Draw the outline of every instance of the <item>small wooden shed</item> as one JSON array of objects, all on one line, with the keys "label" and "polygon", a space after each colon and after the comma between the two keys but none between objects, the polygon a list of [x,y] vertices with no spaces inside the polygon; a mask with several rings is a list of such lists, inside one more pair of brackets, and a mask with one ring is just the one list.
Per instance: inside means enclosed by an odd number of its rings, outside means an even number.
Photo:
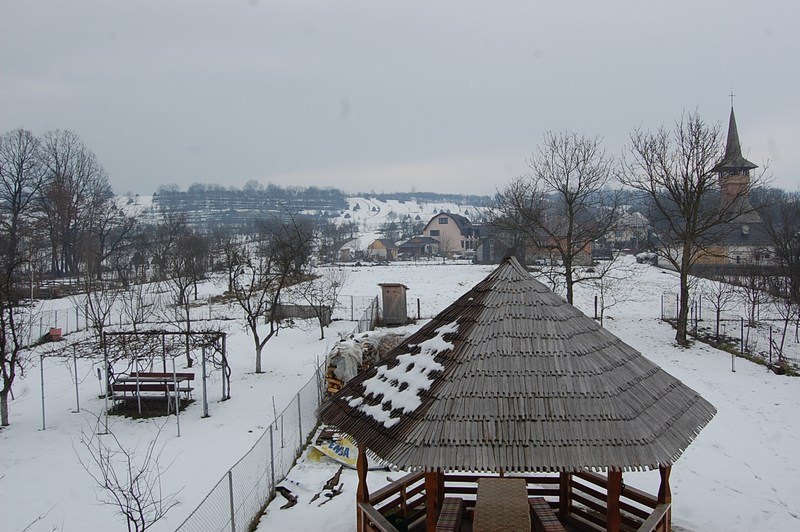
[{"label": "small wooden shed", "polygon": [[400,283],[383,283],[379,284],[382,290],[383,312],[382,320],[384,325],[402,325],[406,323],[408,319],[407,306],[407,294],[408,287]]}]

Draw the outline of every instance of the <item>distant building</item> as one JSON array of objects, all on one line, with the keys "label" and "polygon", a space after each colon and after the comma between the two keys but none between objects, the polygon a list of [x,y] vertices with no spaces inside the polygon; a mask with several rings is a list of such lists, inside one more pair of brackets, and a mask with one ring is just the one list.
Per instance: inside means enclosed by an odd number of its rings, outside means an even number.
[{"label": "distant building", "polygon": [[648,219],[642,214],[636,211],[629,211],[622,215],[612,231],[606,237],[606,241],[613,249],[627,249],[638,251],[642,248],[647,246],[648,242],[648,233],[650,226]]},{"label": "distant building", "polygon": [[367,253],[368,257],[372,259],[383,260],[397,260],[398,247],[391,239],[376,239],[368,246]]},{"label": "distant building", "polygon": [[420,236],[416,236],[398,246],[398,254],[408,257],[430,256],[438,252],[439,248],[439,241],[430,237]]},{"label": "distant building", "polygon": [[457,254],[475,254],[480,242],[480,231],[466,217],[451,213],[441,213],[432,217],[423,230],[423,236],[435,239],[439,242],[439,253],[447,255],[451,257]]},{"label": "distant building", "polygon": [[697,263],[699,267],[708,266],[732,266],[769,260],[771,253],[770,241],[763,220],[755,211],[749,202],[750,171],[759,167],[743,157],[733,108],[731,108],[725,153],[723,159],[711,170],[719,175],[720,201],[722,205],[732,205],[736,209],[741,209],[745,214],[738,217],[732,222],[720,228],[720,236]]}]

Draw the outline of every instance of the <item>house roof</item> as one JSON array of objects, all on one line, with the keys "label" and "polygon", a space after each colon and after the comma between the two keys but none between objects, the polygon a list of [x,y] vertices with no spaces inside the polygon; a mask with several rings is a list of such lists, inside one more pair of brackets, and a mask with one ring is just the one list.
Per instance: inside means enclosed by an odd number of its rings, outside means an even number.
[{"label": "house roof", "polygon": [[715,413],[715,408],[694,391],[597,324],[533,278],[514,258],[508,258],[492,273],[387,355],[380,364],[360,374],[319,408],[322,421],[336,426],[381,458],[403,469],[484,471],[580,471],[588,468],[645,469],[672,464]]},{"label": "house roof", "polygon": [[428,228],[433,221],[441,217],[445,216],[451,218],[464,236],[469,236],[470,232],[473,228],[473,225],[469,219],[465,217],[458,214],[450,213],[441,213],[433,216],[427,223],[423,230]]},{"label": "house roof", "polygon": [[370,244],[369,248],[373,249],[373,247],[376,243],[380,243],[385,249],[396,249],[398,246],[392,240],[388,239],[376,239]]},{"label": "house roof", "polygon": [[434,238],[430,237],[420,236],[416,236],[401,244],[399,246],[400,249],[407,248],[420,248],[426,245],[438,245],[439,241]]},{"label": "house roof", "polygon": [[759,167],[742,156],[738,132],[733,108],[732,106],[730,115],[726,146],[726,150],[723,159],[714,167],[713,171],[717,172],[732,171],[745,171]]}]

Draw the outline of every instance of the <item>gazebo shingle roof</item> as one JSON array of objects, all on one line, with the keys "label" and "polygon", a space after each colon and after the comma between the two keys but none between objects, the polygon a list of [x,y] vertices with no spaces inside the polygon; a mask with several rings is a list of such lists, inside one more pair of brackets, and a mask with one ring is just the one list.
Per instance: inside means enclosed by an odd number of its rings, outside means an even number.
[{"label": "gazebo shingle roof", "polygon": [[379,457],[403,469],[482,471],[579,471],[589,469],[651,469],[672,464],[715,413],[715,408],[696,393],[535,280],[513,257],[505,260],[495,271],[396,348],[378,365],[357,376],[320,408],[321,420],[347,433]]}]

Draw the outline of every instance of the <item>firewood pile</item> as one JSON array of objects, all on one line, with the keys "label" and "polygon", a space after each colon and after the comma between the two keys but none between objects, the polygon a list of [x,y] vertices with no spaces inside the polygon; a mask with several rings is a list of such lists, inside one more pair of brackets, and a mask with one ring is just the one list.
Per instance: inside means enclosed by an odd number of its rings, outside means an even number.
[{"label": "firewood pile", "polygon": [[331,394],[338,392],[346,382],[362,371],[371,367],[402,342],[405,336],[394,332],[378,331],[370,331],[348,337],[339,341],[327,356],[326,374],[327,392]]}]

